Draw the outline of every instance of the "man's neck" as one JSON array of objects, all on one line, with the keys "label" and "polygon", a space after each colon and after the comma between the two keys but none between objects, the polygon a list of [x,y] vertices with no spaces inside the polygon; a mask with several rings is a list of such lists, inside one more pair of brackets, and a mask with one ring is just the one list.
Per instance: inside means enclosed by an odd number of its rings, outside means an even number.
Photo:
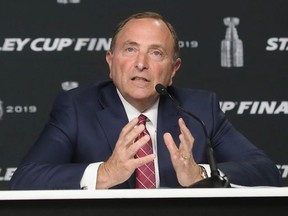
[{"label": "man's neck", "polygon": [[117,88],[117,92],[119,96],[122,101],[124,100],[129,104],[139,111],[141,114],[150,108],[156,103],[159,98],[156,98],[151,100],[150,98],[139,100],[134,100],[130,98],[124,98],[124,97],[120,92]]}]

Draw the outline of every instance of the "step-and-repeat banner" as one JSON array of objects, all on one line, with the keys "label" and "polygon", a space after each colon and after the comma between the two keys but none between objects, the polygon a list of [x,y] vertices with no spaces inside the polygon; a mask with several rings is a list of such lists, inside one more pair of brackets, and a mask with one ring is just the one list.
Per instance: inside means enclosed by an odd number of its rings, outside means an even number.
[{"label": "step-and-repeat banner", "polygon": [[0,189],[4,190],[8,188],[9,181],[20,161],[38,136],[49,116],[50,109],[55,96],[60,92],[91,83],[96,80],[108,78],[108,67],[105,60],[105,53],[109,47],[112,33],[117,23],[133,13],[144,11],[153,11],[161,13],[174,25],[178,33],[183,64],[174,81],[176,85],[215,91],[219,96],[221,108],[233,124],[256,145],[264,150],[278,166],[285,185],[288,186],[288,32],[288,1],[282,0],[189,0],[146,0],[140,1],[122,0],[0,0]]}]

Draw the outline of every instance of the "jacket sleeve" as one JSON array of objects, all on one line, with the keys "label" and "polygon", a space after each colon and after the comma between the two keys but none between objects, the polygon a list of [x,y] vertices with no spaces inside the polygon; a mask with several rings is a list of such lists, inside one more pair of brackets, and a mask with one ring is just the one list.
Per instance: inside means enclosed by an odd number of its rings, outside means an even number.
[{"label": "jacket sleeve", "polygon": [[80,189],[80,181],[85,169],[89,165],[85,163],[73,163],[73,154],[75,146],[75,139],[77,127],[77,120],[75,108],[71,99],[65,92],[57,97],[50,115],[50,119],[36,142],[32,147],[16,170],[12,177],[10,184],[10,188],[14,190],[27,189],[31,190],[32,189]]}]

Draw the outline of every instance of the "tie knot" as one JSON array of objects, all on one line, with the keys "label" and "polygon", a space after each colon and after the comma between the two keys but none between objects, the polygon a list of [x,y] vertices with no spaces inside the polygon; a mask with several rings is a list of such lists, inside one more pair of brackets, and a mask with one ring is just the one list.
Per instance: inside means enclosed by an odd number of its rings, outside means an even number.
[{"label": "tie knot", "polygon": [[147,117],[145,115],[141,114],[138,116],[138,123],[140,124],[144,124],[145,126],[146,122]]}]

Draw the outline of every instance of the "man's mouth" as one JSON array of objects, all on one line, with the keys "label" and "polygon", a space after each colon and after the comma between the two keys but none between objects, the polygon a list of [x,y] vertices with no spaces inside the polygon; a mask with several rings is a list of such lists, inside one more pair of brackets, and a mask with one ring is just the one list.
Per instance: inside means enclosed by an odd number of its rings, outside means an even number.
[{"label": "man's mouth", "polygon": [[143,81],[148,82],[150,81],[145,78],[141,77],[133,77],[132,80],[135,81]]}]

